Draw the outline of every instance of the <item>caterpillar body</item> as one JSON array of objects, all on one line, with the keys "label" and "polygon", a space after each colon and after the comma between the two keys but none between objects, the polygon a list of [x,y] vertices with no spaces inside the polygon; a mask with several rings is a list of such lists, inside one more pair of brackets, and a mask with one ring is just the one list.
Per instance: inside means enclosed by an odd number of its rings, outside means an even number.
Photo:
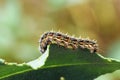
[{"label": "caterpillar body", "polygon": [[40,52],[43,53],[46,51],[48,45],[52,44],[56,44],[60,46],[65,46],[63,47],[68,48],[73,49],[73,50],[78,48],[79,47],[83,49],[87,48],[88,49],[89,49],[91,53],[97,52],[98,48],[98,44],[96,44],[96,41],[87,39],[77,38],[72,37],[62,33],[58,32],[47,32],[45,33],[41,36],[41,37],[39,41],[40,42],[40,46],[39,46],[40,48]]}]

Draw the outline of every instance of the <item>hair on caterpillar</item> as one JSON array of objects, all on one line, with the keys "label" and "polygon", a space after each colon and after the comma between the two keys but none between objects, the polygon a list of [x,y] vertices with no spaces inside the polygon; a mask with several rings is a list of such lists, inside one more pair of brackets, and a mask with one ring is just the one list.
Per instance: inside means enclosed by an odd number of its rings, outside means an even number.
[{"label": "hair on caterpillar", "polygon": [[73,49],[73,50],[78,48],[79,47],[83,49],[87,48],[88,49],[89,49],[91,53],[97,52],[98,48],[98,44],[96,44],[96,41],[88,39],[88,38],[85,39],[81,38],[77,38],[69,36],[66,34],[64,34],[60,32],[55,32],[51,31],[49,32],[45,32],[41,37],[39,41],[40,43],[40,48],[39,46],[41,53],[44,53],[46,50],[48,45],[52,44],[56,44],[60,46],[65,46],[63,47],[68,48]]}]

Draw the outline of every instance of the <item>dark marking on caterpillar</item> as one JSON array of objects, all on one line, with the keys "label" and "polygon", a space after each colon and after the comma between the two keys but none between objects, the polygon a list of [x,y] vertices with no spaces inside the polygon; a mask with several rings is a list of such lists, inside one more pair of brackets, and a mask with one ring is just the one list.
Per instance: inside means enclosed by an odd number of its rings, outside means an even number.
[{"label": "dark marking on caterpillar", "polygon": [[72,37],[62,33],[58,32],[48,32],[44,33],[41,37],[39,43],[40,41],[40,52],[43,53],[46,51],[48,45],[52,44],[56,44],[60,46],[64,46],[65,48],[69,48],[74,50],[78,48],[79,47],[83,49],[87,48],[88,49],[89,49],[91,53],[97,52],[98,48],[98,43],[97,45],[96,41],[87,39],[77,38]]}]

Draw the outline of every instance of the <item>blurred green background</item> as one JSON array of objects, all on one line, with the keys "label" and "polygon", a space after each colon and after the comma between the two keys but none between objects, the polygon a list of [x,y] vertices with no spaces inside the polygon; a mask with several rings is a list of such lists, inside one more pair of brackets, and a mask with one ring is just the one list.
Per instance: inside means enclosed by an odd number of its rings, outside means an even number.
[{"label": "blurred green background", "polygon": [[[115,58],[120,60],[120,0],[0,0],[0,58],[2,58],[9,62],[19,62],[17,63],[27,62],[33,60],[37,58],[41,55],[38,48],[39,46],[39,42],[38,42],[40,37],[44,32],[53,30],[56,31],[60,31],[64,33],[68,33],[70,35],[74,35],[77,37],[82,36],[80,37],[87,38],[97,40],[97,41],[99,45],[99,53],[107,57]],[[110,76],[108,80],[113,79]],[[112,80],[116,80],[118,79],[114,79]]]},{"label": "blurred green background", "polygon": [[35,59],[41,55],[38,48],[39,47],[39,43],[38,42],[41,35],[43,33],[46,31],[50,31],[52,30],[57,31],[61,30],[60,31],[64,33],[68,33],[70,35],[74,35],[77,37],[81,36],[81,37],[85,38],[89,37],[91,39],[97,40],[97,41],[99,45],[99,52],[103,55],[108,57],[112,57],[118,59],[120,59],[120,11],[120,0],[0,0],[0,58],[2,58],[10,62],[19,62],[17,63],[26,62]]}]

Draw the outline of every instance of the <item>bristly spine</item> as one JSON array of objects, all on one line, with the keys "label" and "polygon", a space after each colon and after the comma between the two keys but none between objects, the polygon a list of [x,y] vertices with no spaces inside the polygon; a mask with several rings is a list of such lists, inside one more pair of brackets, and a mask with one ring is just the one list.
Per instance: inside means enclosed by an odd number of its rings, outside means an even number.
[{"label": "bristly spine", "polygon": [[52,44],[56,44],[60,46],[64,46],[65,48],[69,48],[74,50],[78,48],[79,47],[83,49],[87,48],[88,49],[89,49],[91,53],[97,52],[98,48],[98,43],[97,45],[96,41],[87,39],[77,38],[69,36],[60,32],[54,32],[50,31],[52,32],[47,32],[42,35],[39,41],[40,43],[40,47],[39,45],[40,49],[40,52],[43,53],[46,51],[48,45]]}]

